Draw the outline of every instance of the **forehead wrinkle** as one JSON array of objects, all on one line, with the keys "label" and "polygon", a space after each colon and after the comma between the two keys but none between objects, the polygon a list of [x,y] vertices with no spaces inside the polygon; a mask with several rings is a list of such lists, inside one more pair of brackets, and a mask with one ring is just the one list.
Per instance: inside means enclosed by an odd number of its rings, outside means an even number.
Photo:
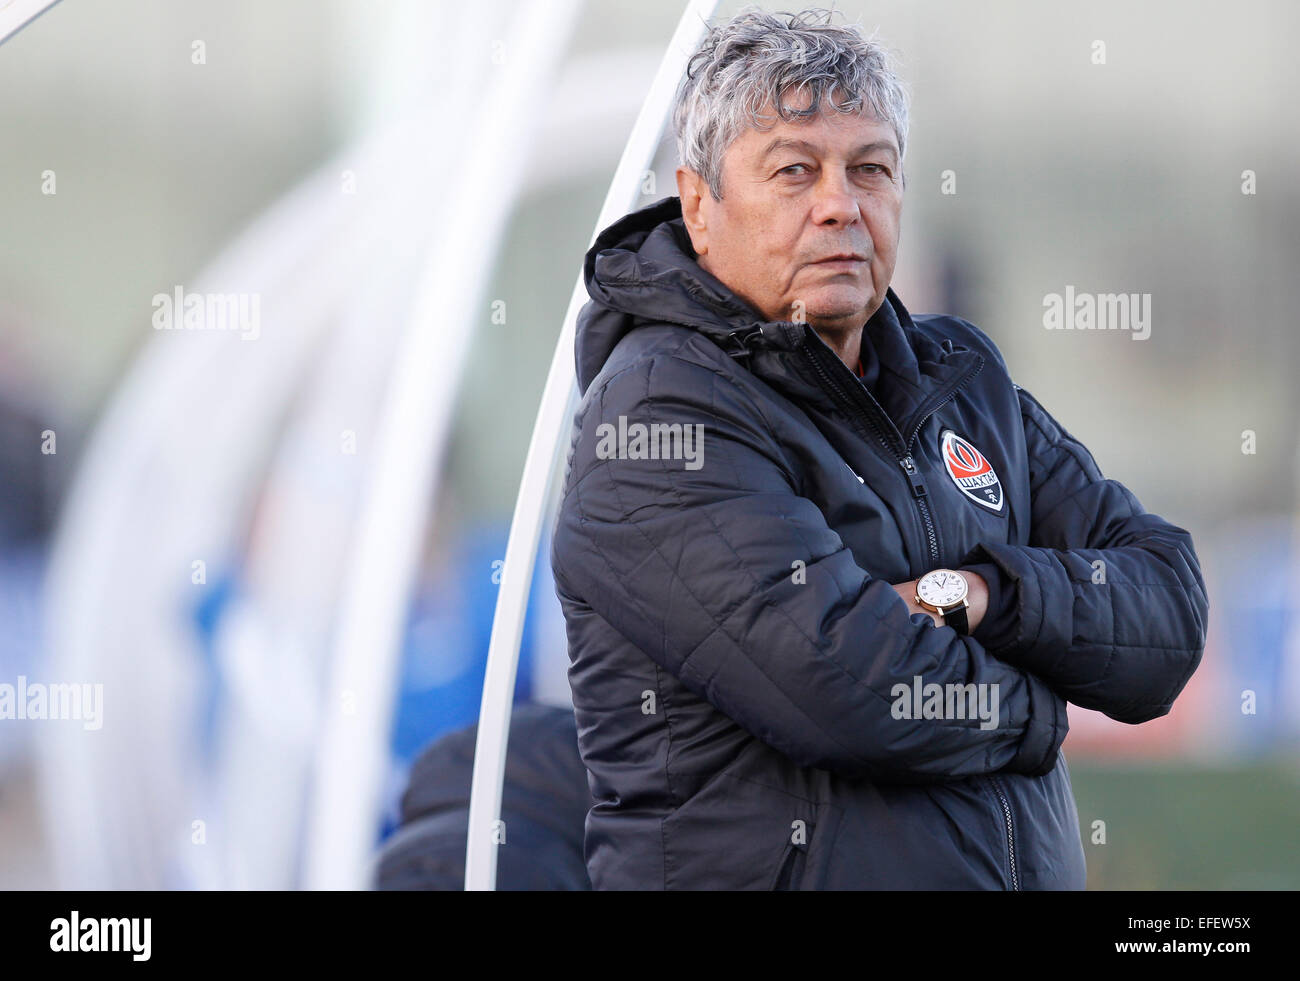
[{"label": "forehead wrinkle", "polygon": [[[772,140],[762,151],[760,159],[765,159],[778,149],[788,148],[805,150],[816,155],[820,155],[821,147],[808,141],[779,137]],[[880,140],[861,145],[851,152],[851,156],[858,156],[878,150],[884,150],[889,152],[897,159],[897,150],[892,141],[884,140]]]}]

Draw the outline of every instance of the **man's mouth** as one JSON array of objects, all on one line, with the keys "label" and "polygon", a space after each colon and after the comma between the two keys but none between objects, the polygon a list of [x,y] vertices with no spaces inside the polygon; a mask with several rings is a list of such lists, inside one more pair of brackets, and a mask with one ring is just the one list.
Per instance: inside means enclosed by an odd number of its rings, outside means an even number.
[{"label": "man's mouth", "polygon": [[864,256],[854,253],[843,253],[830,256],[812,263],[826,269],[847,272],[856,272],[860,266],[868,261]]}]

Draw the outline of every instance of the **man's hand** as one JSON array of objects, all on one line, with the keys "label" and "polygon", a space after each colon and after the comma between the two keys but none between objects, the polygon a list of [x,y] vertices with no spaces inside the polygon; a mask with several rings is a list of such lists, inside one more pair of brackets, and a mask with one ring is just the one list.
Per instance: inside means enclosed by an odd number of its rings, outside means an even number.
[{"label": "man's hand", "polygon": [[[967,602],[968,632],[973,632],[986,614],[989,597],[987,583],[979,574],[963,570],[954,570],[964,577],[968,584]],[[938,626],[945,626],[943,619],[940,615],[921,606],[916,601],[916,590],[919,579],[892,585],[908,605],[909,613],[927,613]]]}]

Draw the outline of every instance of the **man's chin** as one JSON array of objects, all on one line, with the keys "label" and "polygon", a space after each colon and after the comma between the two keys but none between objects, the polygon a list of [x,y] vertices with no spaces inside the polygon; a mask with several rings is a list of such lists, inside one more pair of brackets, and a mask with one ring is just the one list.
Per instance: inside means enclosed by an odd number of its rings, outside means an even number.
[{"label": "man's chin", "polygon": [[814,327],[832,329],[844,329],[864,325],[874,311],[869,300],[865,302],[847,303],[834,303],[815,305],[809,305],[803,318]]},{"label": "man's chin", "polygon": [[819,290],[808,296],[804,303],[804,319],[815,324],[819,322],[832,323],[865,322],[874,310],[875,297],[868,292],[857,288],[851,288],[830,286]]}]

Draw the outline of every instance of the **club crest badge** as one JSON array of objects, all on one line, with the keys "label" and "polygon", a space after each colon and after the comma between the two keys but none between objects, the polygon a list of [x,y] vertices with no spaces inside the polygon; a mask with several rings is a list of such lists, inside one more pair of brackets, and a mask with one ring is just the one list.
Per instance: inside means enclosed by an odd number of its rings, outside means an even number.
[{"label": "club crest badge", "polygon": [[1004,495],[1002,485],[991,464],[971,443],[951,430],[945,429],[941,434],[940,452],[947,472],[959,490],[973,501],[995,512],[1003,511]]}]

